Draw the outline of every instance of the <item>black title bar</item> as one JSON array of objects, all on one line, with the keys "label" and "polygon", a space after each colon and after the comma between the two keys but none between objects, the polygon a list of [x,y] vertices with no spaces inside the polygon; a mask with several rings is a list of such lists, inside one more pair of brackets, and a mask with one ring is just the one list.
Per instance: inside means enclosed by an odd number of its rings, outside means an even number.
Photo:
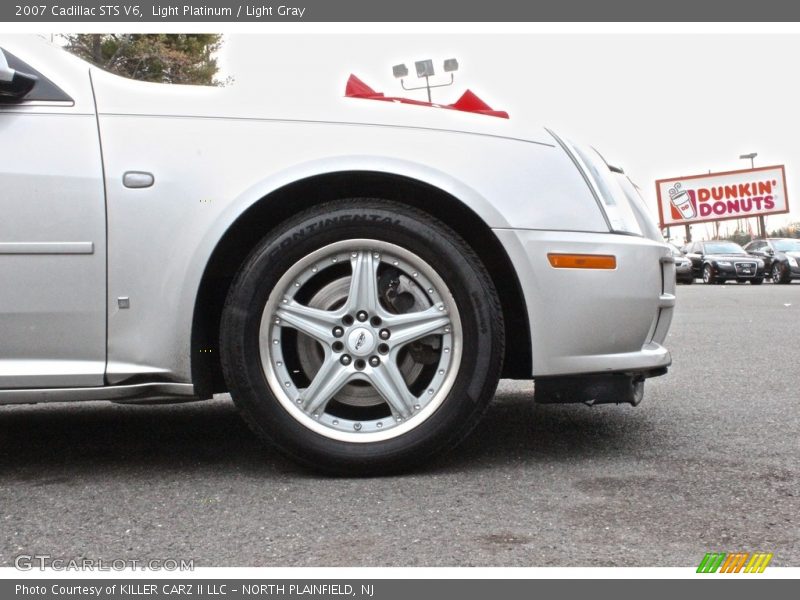
[{"label": "black title bar", "polygon": [[783,0],[765,0],[746,2],[739,0],[672,0],[665,2],[634,0],[574,0],[546,1],[494,0],[474,3],[457,0],[406,0],[395,2],[369,0],[290,0],[286,2],[221,0],[215,2],[134,0],[127,2],[86,0],[11,0],[0,3],[0,17],[3,22],[41,22],[45,23],[100,22],[309,22],[736,22],[783,22],[800,21],[800,3]]}]

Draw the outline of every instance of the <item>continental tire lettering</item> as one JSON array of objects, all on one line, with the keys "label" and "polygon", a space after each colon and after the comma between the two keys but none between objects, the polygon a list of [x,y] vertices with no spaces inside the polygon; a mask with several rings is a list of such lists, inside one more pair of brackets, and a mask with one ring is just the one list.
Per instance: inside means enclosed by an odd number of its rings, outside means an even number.
[{"label": "continental tire lettering", "polygon": [[[479,325],[480,333],[485,334],[488,332],[489,328],[487,323],[485,317],[482,312],[479,312],[480,316]],[[481,294],[478,292],[474,292],[471,294],[474,303],[476,307],[481,305]]]},{"label": "continental tire lettering", "polygon": [[285,252],[293,245],[320,230],[327,228],[345,224],[364,223],[369,223],[393,226],[401,226],[401,221],[388,216],[364,213],[366,214],[345,215],[341,215],[330,217],[325,217],[319,221],[308,224],[302,230],[294,232],[283,237],[277,244],[278,247],[273,249],[269,254],[269,258],[272,259]]},{"label": "continental tire lettering", "polygon": [[356,214],[354,215],[342,215],[334,217],[328,217],[314,225],[315,227],[318,225],[325,227],[333,226],[341,224],[364,223],[368,223],[390,225],[400,225],[401,221],[392,217],[373,214]]}]

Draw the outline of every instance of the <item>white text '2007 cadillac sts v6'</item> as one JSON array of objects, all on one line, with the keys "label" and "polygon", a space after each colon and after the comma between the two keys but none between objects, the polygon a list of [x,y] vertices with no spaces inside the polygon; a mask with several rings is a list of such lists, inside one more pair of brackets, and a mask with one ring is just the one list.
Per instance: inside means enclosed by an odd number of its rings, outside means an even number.
[{"label": "white text '2007 cadillac sts v6'", "polygon": [[382,97],[353,76],[342,91],[309,100],[282,96],[250,98],[232,89],[138,83],[101,71],[36,37],[7,36],[0,43],[0,404],[97,400],[132,402],[197,400],[228,391],[253,431],[296,460],[327,472],[383,473],[421,465],[464,439],[486,410],[500,377],[535,380],[536,402],[639,403],[645,378],[665,373],[671,359],[663,344],[673,314],[675,274],[672,256],[631,181],[593,150],[567,141],[549,130],[520,128],[469,92],[449,107]]}]

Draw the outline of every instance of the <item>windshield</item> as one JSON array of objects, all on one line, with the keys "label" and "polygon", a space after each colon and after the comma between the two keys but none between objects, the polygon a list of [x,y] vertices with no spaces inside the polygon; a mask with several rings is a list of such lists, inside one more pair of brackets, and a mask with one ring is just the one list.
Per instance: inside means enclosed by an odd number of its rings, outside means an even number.
[{"label": "windshield", "polygon": [[705,254],[747,254],[742,247],[735,243],[731,242],[716,242],[712,243],[704,243]]},{"label": "windshield", "polygon": [[800,252],[800,239],[786,239],[782,240],[776,240],[772,242],[773,245],[776,251],[783,252]]}]

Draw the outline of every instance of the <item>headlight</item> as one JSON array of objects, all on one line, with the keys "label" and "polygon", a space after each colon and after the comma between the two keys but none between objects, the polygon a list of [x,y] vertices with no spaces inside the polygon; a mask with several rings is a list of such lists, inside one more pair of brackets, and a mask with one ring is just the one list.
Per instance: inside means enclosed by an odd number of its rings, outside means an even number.
[{"label": "headlight", "polygon": [[797,261],[794,257],[788,256],[787,257],[787,258],[789,265],[793,267],[797,267],[798,266],[798,262]]},{"label": "headlight", "polygon": [[719,261],[717,262],[718,266],[725,266],[729,267],[733,264],[729,261]]},{"label": "headlight", "polygon": [[[643,231],[628,197],[599,153],[592,148],[586,148],[575,144],[571,142],[567,143],[550,130],[548,130],[572,159],[575,164],[583,173],[593,193],[600,203],[603,211],[613,231],[631,233],[637,235],[644,235]],[[661,239],[661,234],[652,223],[648,223],[651,227],[650,235],[652,239]]]},{"label": "headlight", "polygon": [[759,259],[757,261],[757,265],[760,269],[760,267],[764,267],[765,264],[763,260]]}]

